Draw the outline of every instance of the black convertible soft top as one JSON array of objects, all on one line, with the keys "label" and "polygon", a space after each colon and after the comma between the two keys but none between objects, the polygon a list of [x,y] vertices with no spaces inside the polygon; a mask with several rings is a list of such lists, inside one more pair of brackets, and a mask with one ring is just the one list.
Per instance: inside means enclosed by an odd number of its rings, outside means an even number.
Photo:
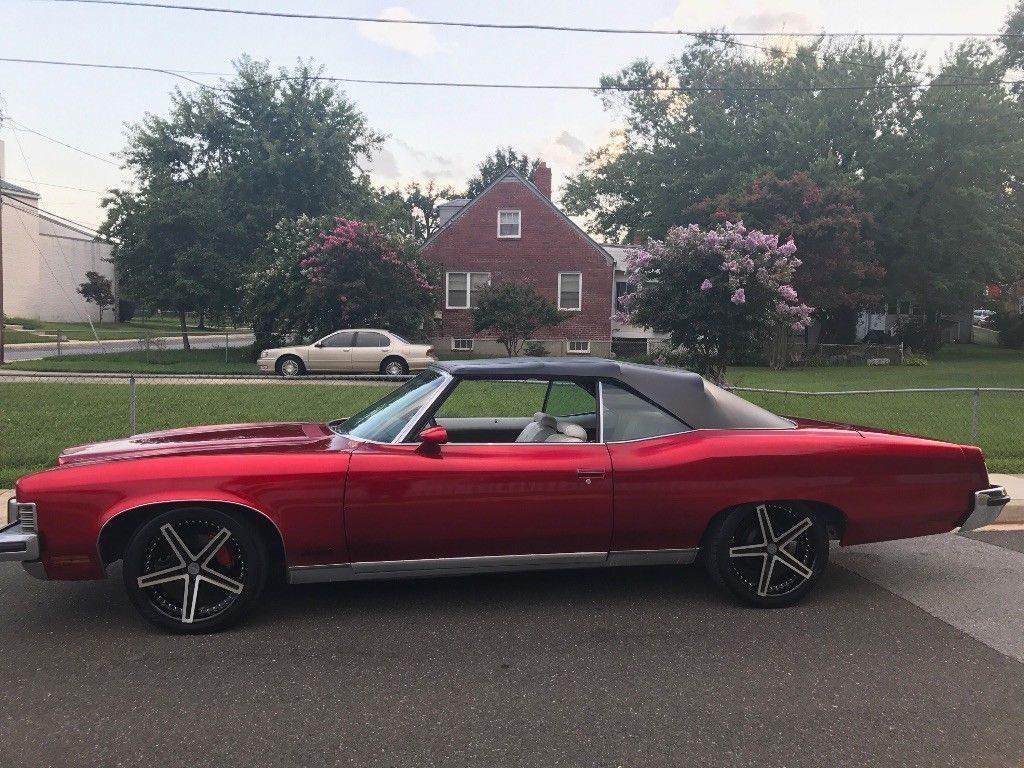
[{"label": "black convertible soft top", "polygon": [[505,358],[444,361],[430,366],[455,376],[468,378],[533,377],[596,378],[620,382],[649,399],[693,428],[744,429],[754,428],[791,429],[795,424],[709,382],[696,373],[682,369],[620,362],[595,357],[516,357]]}]

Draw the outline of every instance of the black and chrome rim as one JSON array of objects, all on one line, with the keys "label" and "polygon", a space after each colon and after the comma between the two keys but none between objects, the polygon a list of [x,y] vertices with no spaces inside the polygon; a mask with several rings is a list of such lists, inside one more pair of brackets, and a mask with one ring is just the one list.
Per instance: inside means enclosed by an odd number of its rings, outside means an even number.
[{"label": "black and chrome rim", "polygon": [[246,563],[243,549],[229,529],[211,521],[199,519],[188,519],[163,524],[149,543],[137,583],[155,608],[171,618],[186,624],[190,624],[212,619],[229,609],[243,592],[246,575]]},{"label": "black and chrome rim", "polygon": [[388,375],[402,375],[404,371],[402,364],[396,361],[393,361],[388,363],[385,367],[385,373]]},{"label": "black and chrome rim", "polygon": [[817,554],[812,535],[813,520],[804,513],[782,504],[761,504],[738,525],[729,549],[729,565],[737,578],[760,597],[777,597],[789,594],[800,587],[814,575]]}]

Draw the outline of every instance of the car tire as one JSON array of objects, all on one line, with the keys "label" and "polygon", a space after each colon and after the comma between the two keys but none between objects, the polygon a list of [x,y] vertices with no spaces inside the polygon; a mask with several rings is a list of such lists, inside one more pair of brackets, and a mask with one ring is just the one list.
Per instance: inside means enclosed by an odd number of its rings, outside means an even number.
[{"label": "car tire", "polygon": [[820,577],[828,562],[829,546],[827,524],[822,516],[806,505],[795,502],[763,502],[739,506],[720,516],[709,529],[702,548],[704,564],[715,583],[741,602],[760,608],[773,608],[791,605],[803,598]]},{"label": "car tire", "polygon": [[306,373],[306,369],[302,360],[295,356],[289,355],[281,358],[276,362],[275,369],[279,376],[292,377],[301,376]]},{"label": "car tire", "polygon": [[158,515],[139,528],[131,538],[124,555],[123,578],[131,601],[144,618],[163,629],[182,634],[201,634],[222,630],[242,620],[262,592],[267,579],[268,561],[266,546],[258,532],[245,520],[215,508],[197,506],[174,509]]},{"label": "car tire", "polygon": [[408,365],[402,358],[396,357],[384,358],[380,366],[380,374],[385,375],[394,376],[407,375],[409,371]]}]

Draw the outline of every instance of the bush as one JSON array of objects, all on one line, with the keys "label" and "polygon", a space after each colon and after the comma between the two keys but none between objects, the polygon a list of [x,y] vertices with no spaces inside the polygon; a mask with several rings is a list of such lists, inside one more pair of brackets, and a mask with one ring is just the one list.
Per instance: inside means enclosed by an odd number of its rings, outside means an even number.
[{"label": "bush", "polygon": [[118,301],[117,318],[119,322],[123,323],[131,321],[135,317],[136,311],[136,307],[135,303],[129,300],[122,299]]},{"label": "bush", "polygon": [[526,356],[539,357],[547,356],[549,353],[546,346],[541,341],[532,340],[525,343],[522,348],[522,354]]},{"label": "bush", "polygon": [[918,367],[928,366],[928,359],[923,355],[910,352],[904,355],[903,359],[903,363],[905,366]]},{"label": "bush", "polygon": [[1018,349],[1024,348],[1024,315],[1006,312],[1000,312],[991,319],[990,323],[998,332],[998,343],[1001,348]]}]

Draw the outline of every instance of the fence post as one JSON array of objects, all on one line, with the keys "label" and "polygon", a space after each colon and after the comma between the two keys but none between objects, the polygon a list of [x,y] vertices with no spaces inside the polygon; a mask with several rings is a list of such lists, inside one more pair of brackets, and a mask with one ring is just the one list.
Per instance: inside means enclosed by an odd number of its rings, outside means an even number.
[{"label": "fence post", "polygon": [[981,400],[980,389],[975,389],[972,394],[971,434],[970,443],[977,446],[979,437],[978,433],[979,429],[979,421]]},{"label": "fence post", "polygon": [[62,336],[62,329],[58,328],[57,331],[57,355],[59,359],[62,355],[62,346],[61,342]]},{"label": "fence post", "polygon": [[129,378],[129,420],[130,436],[134,436],[137,432],[136,404],[137,400],[137,388],[135,376],[132,373]]}]

